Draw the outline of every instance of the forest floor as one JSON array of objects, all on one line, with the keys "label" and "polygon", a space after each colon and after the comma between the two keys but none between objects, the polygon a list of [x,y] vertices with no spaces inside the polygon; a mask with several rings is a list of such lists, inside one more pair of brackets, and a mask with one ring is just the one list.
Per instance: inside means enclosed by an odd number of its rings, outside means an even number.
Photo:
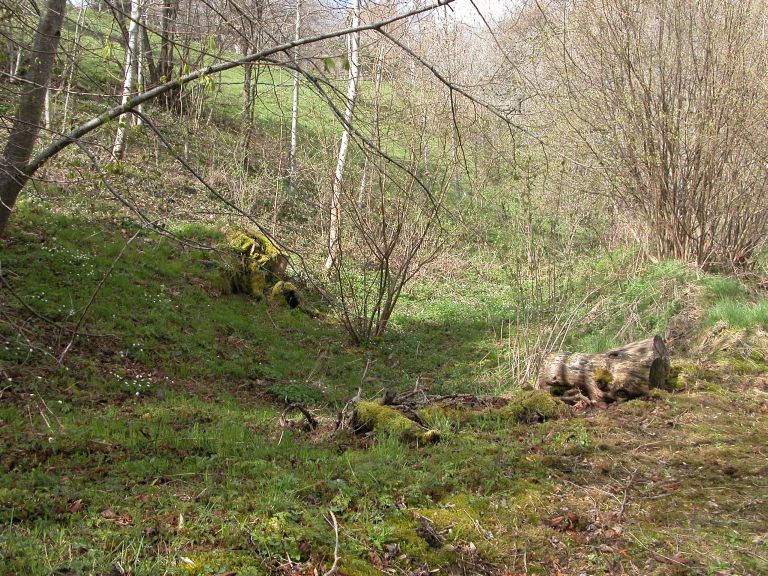
[{"label": "forest floor", "polygon": [[[361,389],[365,399],[418,386],[429,392],[515,393],[518,384],[505,378],[504,338],[493,330],[507,313],[503,302],[491,310],[479,281],[457,297],[425,281],[415,287],[385,338],[372,348],[351,347],[335,321],[218,293],[208,253],[150,235],[140,236],[126,249],[97,293],[96,287],[132,235],[132,225],[113,216],[95,215],[87,220],[52,214],[44,207],[26,205],[0,248],[3,281],[0,309],[0,574],[260,574],[309,575],[329,573],[338,548],[337,575],[696,574],[768,574],[768,343],[764,297],[743,305],[757,322],[700,322],[673,353],[673,391],[654,391],[649,398],[529,425],[488,417],[465,421],[438,414],[430,424],[441,432],[441,442],[426,446],[408,445],[388,435],[331,434],[337,412]],[[297,422],[281,428],[278,419],[288,402],[303,402],[320,418],[320,429],[306,433]],[[217,231],[189,227],[178,234],[216,241]],[[70,334],[87,307],[77,338]]]}]

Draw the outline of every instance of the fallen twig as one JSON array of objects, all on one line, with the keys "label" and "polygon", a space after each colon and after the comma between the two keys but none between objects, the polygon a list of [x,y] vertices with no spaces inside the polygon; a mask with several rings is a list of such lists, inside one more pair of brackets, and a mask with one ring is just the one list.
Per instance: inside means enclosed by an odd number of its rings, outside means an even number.
[{"label": "fallen twig", "polygon": [[332,510],[329,510],[333,525],[335,536],[334,559],[333,563],[331,567],[323,576],[332,576],[336,573],[338,569],[339,558],[339,533],[337,520]]},{"label": "fallen twig", "polygon": [[319,426],[319,421],[309,411],[303,404],[293,403],[287,406],[281,414],[278,421],[278,425],[282,428],[287,427],[287,420],[286,418],[287,414],[293,410],[298,410],[306,419],[310,430],[314,430]]},{"label": "fallen twig", "polygon": [[624,487],[623,497],[619,511],[616,518],[618,523],[621,523],[625,512],[628,501],[629,491],[632,485],[637,474],[637,469],[634,469],[631,473]]},{"label": "fallen twig", "polygon": [[95,289],[85,307],[72,331],[71,337],[58,358],[57,364],[61,365],[64,359],[74,342],[78,334],[79,329],[83,322],[90,308],[94,302],[99,292],[114,270],[117,264],[128,247],[140,234],[144,229],[143,227],[138,229],[128,241],[124,245],[118,254],[115,258]]}]

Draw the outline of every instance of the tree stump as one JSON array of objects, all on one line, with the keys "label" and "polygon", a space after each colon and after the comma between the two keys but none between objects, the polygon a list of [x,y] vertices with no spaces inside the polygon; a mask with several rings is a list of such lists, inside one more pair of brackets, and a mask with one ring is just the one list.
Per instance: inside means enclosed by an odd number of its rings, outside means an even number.
[{"label": "tree stump", "polygon": [[625,346],[597,354],[571,353],[555,353],[546,357],[539,372],[539,387],[569,403],[574,404],[586,398],[593,403],[610,403],[648,395],[652,388],[664,387],[670,371],[670,359],[664,340],[658,335],[652,338],[631,343]]}]

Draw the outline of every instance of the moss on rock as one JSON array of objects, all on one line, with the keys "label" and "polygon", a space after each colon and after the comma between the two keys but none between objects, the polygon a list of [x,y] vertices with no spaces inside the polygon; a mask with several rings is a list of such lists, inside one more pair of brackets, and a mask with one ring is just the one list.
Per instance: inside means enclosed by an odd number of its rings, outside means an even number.
[{"label": "moss on rock", "polygon": [[496,407],[485,408],[432,405],[428,405],[416,411],[420,420],[428,424],[443,421],[453,422],[458,429],[466,425],[473,426],[486,426],[491,422],[503,426],[513,423],[532,423],[565,417],[571,414],[570,408],[559,399],[542,390],[533,390],[529,391],[520,391],[508,396],[496,399]]},{"label": "moss on rock", "polygon": [[283,275],[288,262],[286,255],[266,236],[258,232],[248,232],[237,230],[229,234],[227,238],[227,245],[232,252],[232,257],[224,266],[225,283],[230,287],[222,292],[247,294],[261,299],[270,285]]},{"label": "moss on rock", "polygon": [[271,303],[292,308],[297,308],[300,304],[298,289],[293,283],[285,281],[279,281],[271,288],[269,299]]},{"label": "moss on rock", "polygon": [[395,436],[399,439],[406,442],[415,442],[424,444],[433,443],[439,440],[439,432],[435,430],[425,430],[415,422],[411,420],[393,408],[376,402],[360,401],[356,405],[353,424],[357,432],[374,431]]},{"label": "moss on rock", "polygon": [[264,269],[276,276],[282,275],[285,271],[288,261],[287,256],[265,235],[259,232],[253,232],[235,231],[228,237],[228,246],[238,254],[244,256],[249,260],[259,265]]},{"label": "moss on rock", "polygon": [[605,369],[601,368],[595,368],[594,374],[595,380],[600,388],[603,389],[614,380],[613,374],[609,371]]}]

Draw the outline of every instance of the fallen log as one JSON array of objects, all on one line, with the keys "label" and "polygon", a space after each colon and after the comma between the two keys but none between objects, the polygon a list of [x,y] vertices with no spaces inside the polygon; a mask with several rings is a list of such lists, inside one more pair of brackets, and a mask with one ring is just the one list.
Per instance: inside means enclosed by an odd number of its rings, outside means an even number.
[{"label": "fallen log", "polygon": [[533,424],[569,416],[573,413],[567,405],[542,390],[519,390],[504,396],[478,396],[470,394],[453,394],[445,396],[431,396],[420,390],[417,394],[413,392],[398,395],[387,391],[382,398],[376,401],[365,401],[358,398],[348,403],[337,418],[337,432],[347,427],[357,434],[366,435],[373,432],[393,435],[403,442],[424,445],[440,441],[441,435],[438,424],[460,427],[492,422],[499,426],[523,424]]},{"label": "fallen log", "polygon": [[593,403],[610,403],[649,395],[650,389],[664,387],[670,372],[670,359],[664,340],[659,335],[652,338],[631,343],[622,347],[596,354],[574,353],[555,353],[546,357],[539,372],[539,387],[571,404],[586,399]]},{"label": "fallen log", "polygon": [[414,442],[423,445],[438,442],[440,438],[440,434],[438,430],[427,428],[405,416],[399,411],[387,405],[378,402],[362,401],[357,401],[353,416],[353,428],[356,433],[370,432],[375,430],[381,433],[390,434],[405,442]]}]

